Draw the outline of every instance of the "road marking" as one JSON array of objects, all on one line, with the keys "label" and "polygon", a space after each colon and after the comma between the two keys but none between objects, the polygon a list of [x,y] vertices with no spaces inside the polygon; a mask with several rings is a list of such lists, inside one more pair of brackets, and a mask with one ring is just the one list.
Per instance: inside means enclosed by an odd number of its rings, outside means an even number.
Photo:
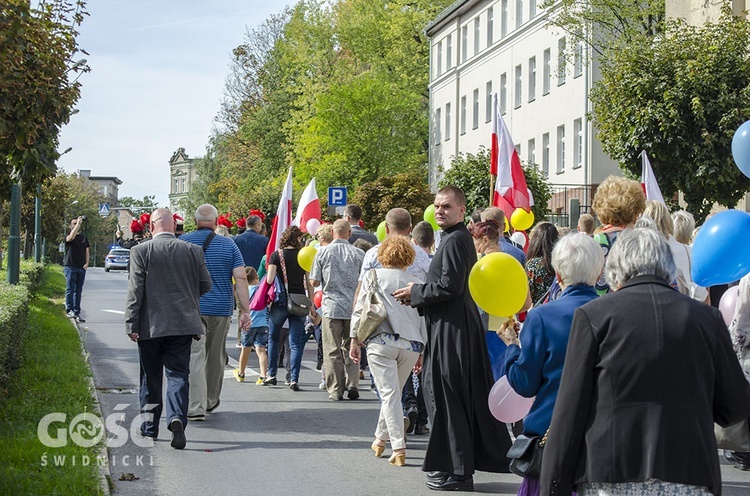
[{"label": "road marking", "polygon": [[105,309],[100,311],[110,313],[112,313],[120,315],[124,315],[126,311],[114,310]]}]

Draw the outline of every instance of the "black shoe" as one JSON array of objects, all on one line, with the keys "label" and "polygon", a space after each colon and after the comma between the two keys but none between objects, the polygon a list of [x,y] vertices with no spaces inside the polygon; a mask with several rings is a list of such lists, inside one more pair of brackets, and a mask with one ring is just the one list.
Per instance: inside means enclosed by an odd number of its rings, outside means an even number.
[{"label": "black shoe", "polygon": [[431,480],[436,481],[440,481],[449,475],[449,473],[448,472],[436,471],[430,471],[432,472],[427,472],[426,474],[428,481]]},{"label": "black shoe", "polygon": [[144,438],[148,438],[157,439],[158,437],[158,433],[147,433],[141,429],[139,432],[140,436]]},{"label": "black shoe", "polygon": [[291,390],[296,391],[294,392],[300,391],[300,387],[299,387],[297,382],[292,382],[289,387],[290,387]]},{"label": "black shoe", "polygon": [[273,385],[273,386],[277,385],[277,379],[274,377],[266,377],[268,378],[264,379],[262,385],[264,386]]},{"label": "black shoe", "polygon": [[470,492],[474,491],[473,480],[473,476],[460,476],[451,474],[440,480],[428,479],[426,483],[427,487],[432,490],[447,491],[461,491]]},{"label": "black shoe", "polygon": [[213,413],[220,405],[220,400],[217,400],[217,403],[213,406],[209,408],[206,409],[206,412],[209,413]]},{"label": "black shoe", "polygon": [[422,424],[418,423],[415,427],[414,432],[415,435],[425,435],[429,434],[430,430],[428,426],[426,424]]},{"label": "black shoe", "polygon": [[188,415],[187,418],[190,421],[205,421],[205,414],[198,414],[194,415]]},{"label": "black shoe", "polygon": [[347,396],[349,400],[357,400],[360,396],[357,388],[350,388],[348,391]]},{"label": "black shoe", "polygon": [[416,408],[412,407],[407,410],[406,415],[409,421],[409,425],[405,432],[410,435],[415,430],[417,419],[418,413]]},{"label": "black shoe", "polygon": [[184,449],[186,445],[186,438],[184,432],[184,427],[182,421],[178,419],[173,419],[169,425],[169,429],[172,433],[171,446],[176,449]]}]

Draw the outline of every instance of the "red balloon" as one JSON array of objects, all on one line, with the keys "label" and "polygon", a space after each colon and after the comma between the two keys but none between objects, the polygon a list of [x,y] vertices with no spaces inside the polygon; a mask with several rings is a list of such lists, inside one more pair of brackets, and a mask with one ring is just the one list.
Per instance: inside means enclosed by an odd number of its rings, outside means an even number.
[{"label": "red balloon", "polygon": [[319,309],[322,305],[323,292],[322,291],[318,291],[314,293],[313,300],[314,305]]}]

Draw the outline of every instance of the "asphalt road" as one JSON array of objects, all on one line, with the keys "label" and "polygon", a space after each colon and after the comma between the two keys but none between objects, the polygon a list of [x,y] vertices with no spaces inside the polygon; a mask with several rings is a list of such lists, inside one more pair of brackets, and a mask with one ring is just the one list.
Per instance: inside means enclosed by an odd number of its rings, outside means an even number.
[{"label": "asphalt road", "polygon": [[[161,495],[226,494],[316,496],[404,494],[436,494],[425,487],[421,465],[427,440],[426,436],[409,436],[407,443],[407,467],[391,467],[387,460],[390,450],[380,459],[375,459],[370,447],[380,404],[375,395],[369,391],[369,378],[362,382],[362,397],[356,401],[331,402],[319,388],[320,374],[315,368],[315,342],[309,342],[305,349],[300,384],[302,391],[293,392],[281,382],[275,388],[254,385],[257,357],[251,356],[245,384],[236,382],[231,373],[238,358],[235,319],[227,343],[230,363],[226,371],[220,407],[203,422],[191,422],[186,428],[187,446],[183,451],[171,449],[164,417],[160,429],[160,438],[149,447],[147,440],[116,430],[109,434],[109,466],[117,495]],[[139,366],[136,346],[125,334],[123,313],[128,273],[117,271],[107,273],[101,268],[90,268],[87,273],[82,302],[82,314],[87,321],[79,326],[94,376],[94,380],[105,420],[116,423],[133,433],[137,432]],[[520,478],[512,474],[476,473],[474,492],[505,495],[516,495]],[[738,496],[750,494],[750,472],[741,472],[722,461],[723,495]],[[138,479],[118,480],[131,474]]]}]

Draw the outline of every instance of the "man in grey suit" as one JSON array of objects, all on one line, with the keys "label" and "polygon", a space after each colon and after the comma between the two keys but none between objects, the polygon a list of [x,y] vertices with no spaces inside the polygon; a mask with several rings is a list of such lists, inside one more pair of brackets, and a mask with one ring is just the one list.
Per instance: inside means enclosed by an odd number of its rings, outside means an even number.
[{"label": "man in grey suit", "polygon": [[138,344],[140,367],[140,407],[143,414],[153,414],[153,419],[142,422],[141,435],[157,439],[160,419],[163,408],[162,394],[163,374],[166,369],[167,383],[166,403],[168,428],[172,433],[171,447],[182,450],[187,444],[184,432],[187,420],[189,385],[188,381],[191,343],[204,333],[201,323],[199,302],[201,296],[210,290],[212,284],[201,247],[177,239],[174,234],[176,222],[168,208],[159,208],[152,213],[149,225],[154,238],[131,248],[130,273],[125,316],[126,327],[129,338]]}]

